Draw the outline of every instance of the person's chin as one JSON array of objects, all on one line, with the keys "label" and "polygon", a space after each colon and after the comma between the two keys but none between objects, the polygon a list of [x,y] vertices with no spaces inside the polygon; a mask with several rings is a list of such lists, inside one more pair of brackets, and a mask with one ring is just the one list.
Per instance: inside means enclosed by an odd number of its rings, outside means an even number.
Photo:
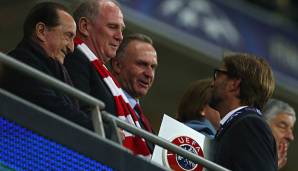
[{"label": "person's chin", "polygon": [[113,48],[106,51],[107,52],[106,55],[108,57],[114,57],[116,54],[116,50],[118,50]]},{"label": "person's chin", "polygon": [[107,60],[109,60],[115,57],[116,55],[116,53],[110,53],[106,55]]},{"label": "person's chin", "polygon": [[109,61],[110,61],[111,57],[106,55],[107,56],[105,56],[101,58],[105,64],[106,63]]},{"label": "person's chin", "polygon": [[139,97],[142,97],[146,95],[147,93],[147,88],[146,88],[141,85],[138,85],[134,87],[132,93],[133,91],[135,95]]},{"label": "person's chin", "polygon": [[140,97],[143,97],[147,94],[148,90],[147,89],[145,90],[140,90],[138,93]]}]

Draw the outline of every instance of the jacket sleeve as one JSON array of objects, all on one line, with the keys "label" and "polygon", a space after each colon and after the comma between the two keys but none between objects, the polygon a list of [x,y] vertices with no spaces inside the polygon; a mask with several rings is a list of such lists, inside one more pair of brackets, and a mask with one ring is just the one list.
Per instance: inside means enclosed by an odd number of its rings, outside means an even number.
[{"label": "jacket sleeve", "polygon": [[35,102],[36,103],[41,106],[50,111],[59,115],[88,129],[93,130],[93,126],[90,115],[80,110],[77,106],[73,105],[70,99],[66,96],[62,94],[59,94],[51,88],[43,86],[38,86],[36,93],[34,93],[34,97],[33,98]]}]

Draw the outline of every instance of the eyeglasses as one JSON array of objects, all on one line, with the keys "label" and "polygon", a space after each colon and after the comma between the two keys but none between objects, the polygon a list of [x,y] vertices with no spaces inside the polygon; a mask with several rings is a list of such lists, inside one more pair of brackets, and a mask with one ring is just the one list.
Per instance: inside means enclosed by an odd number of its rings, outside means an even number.
[{"label": "eyeglasses", "polygon": [[216,77],[217,78],[219,73],[220,73],[224,74],[229,75],[228,71],[226,70],[218,69],[214,69],[213,77],[215,81]]}]

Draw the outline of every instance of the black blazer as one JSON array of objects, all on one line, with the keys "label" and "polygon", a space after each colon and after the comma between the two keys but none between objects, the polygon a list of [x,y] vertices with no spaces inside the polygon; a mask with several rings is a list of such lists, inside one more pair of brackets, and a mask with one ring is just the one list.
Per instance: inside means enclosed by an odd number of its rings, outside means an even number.
[{"label": "black blazer", "polygon": [[215,139],[215,154],[214,159],[216,163],[234,171],[273,171],[277,170],[277,156],[275,140],[272,134],[271,130],[265,121],[256,113],[250,112],[242,115],[238,115],[238,117],[233,119],[218,135]]},{"label": "black blazer", "polygon": [[[78,102],[74,99],[61,92],[57,91],[49,86],[19,72],[10,68],[6,67],[4,71],[3,77],[1,79],[1,87],[13,93],[38,105],[67,119],[77,123],[89,129],[93,130],[92,122],[89,115],[79,110]],[[23,40],[14,50],[9,53],[9,55],[18,60],[33,67],[46,74],[66,83],[71,84],[69,76],[65,68],[57,61],[47,56],[44,50],[38,44],[31,40]]]},{"label": "black blazer", "polygon": [[[90,62],[86,56],[79,50],[75,48],[74,52],[66,57],[64,63],[64,64],[68,71],[75,87],[84,92],[104,102],[105,104],[105,110],[110,113],[115,115],[116,113],[116,105],[112,93],[102,79],[95,68]],[[80,103],[80,107],[83,111],[88,112],[90,111],[90,107],[86,104],[82,103]]]},{"label": "black blazer", "polygon": [[[95,68],[90,62],[86,56],[79,50],[75,48],[73,53],[68,55],[65,59],[64,64],[68,71],[75,87],[84,92],[104,102],[105,106],[104,110],[116,116],[116,110],[117,110],[115,102],[112,93],[99,74]],[[104,120],[103,119],[106,137],[110,139],[116,141],[117,137],[116,131],[111,124]],[[90,113],[91,111],[91,106],[82,102],[79,102],[80,108],[83,111]]]}]

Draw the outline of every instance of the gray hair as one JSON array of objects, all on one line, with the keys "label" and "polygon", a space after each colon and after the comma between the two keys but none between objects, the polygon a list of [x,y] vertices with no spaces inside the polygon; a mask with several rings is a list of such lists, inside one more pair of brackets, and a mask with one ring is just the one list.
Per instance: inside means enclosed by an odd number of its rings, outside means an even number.
[{"label": "gray hair", "polygon": [[114,3],[115,4],[120,8],[120,4],[115,0],[85,0],[85,1],[81,3],[75,11],[74,10],[73,16],[76,23],[79,23],[79,21],[81,17],[85,17],[91,20],[95,20],[99,13],[100,13],[99,8],[99,7],[103,1],[104,2],[109,1]]},{"label": "gray hair", "polygon": [[134,33],[132,34],[131,34],[125,37],[124,38],[117,51],[115,59],[116,58],[122,58],[124,55],[126,49],[130,42],[134,41],[138,41],[150,44],[153,46],[153,40],[148,36],[144,34],[138,33]]},{"label": "gray hair", "polygon": [[296,119],[296,116],[294,108],[292,107],[287,103],[280,100],[274,99],[269,99],[267,103],[265,105],[263,109],[263,116],[267,122],[269,122],[271,118],[272,118],[278,114],[282,112],[289,115],[293,117],[295,124]]}]

